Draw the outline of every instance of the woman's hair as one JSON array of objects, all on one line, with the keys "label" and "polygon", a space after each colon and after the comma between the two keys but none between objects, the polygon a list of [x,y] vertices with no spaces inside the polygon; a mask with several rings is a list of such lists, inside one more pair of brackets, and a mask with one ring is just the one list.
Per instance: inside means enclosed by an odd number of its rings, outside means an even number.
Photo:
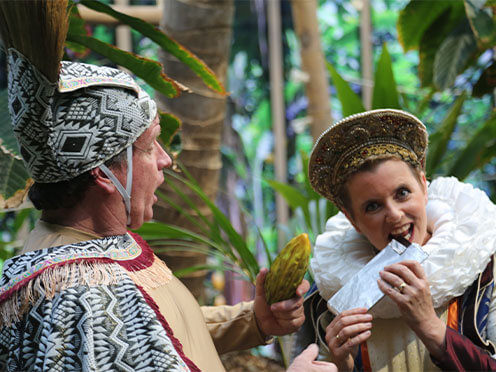
[{"label": "woman's hair", "polygon": [[[339,188],[338,192],[338,196],[342,203],[344,209],[353,217],[353,212],[351,206],[351,200],[348,191],[347,185],[349,180],[356,174],[363,172],[371,172],[375,170],[380,164],[388,160],[393,160],[404,161],[398,156],[392,155],[387,157],[373,158],[367,160],[354,172],[350,174],[346,182]],[[420,165],[416,167],[409,162],[405,162],[408,166],[410,170],[420,184],[422,183],[422,179],[421,175],[423,171]]]},{"label": "woman's hair", "polygon": [[[69,180],[52,183],[42,183],[34,182],[27,195],[37,210],[53,210],[61,208],[69,208],[73,207],[83,198],[85,193],[94,183],[94,178],[90,170],[79,175]],[[126,161],[126,151],[124,150],[104,163],[109,168],[121,167]]]}]

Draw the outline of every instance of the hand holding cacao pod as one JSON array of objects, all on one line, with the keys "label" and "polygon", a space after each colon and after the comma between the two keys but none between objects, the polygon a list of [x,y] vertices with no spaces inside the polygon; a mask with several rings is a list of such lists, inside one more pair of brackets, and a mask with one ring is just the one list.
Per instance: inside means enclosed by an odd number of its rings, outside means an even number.
[{"label": "hand holding cacao pod", "polygon": [[301,282],[308,267],[309,259],[311,248],[309,239],[307,233],[302,233],[290,240],[276,258],[272,264],[270,270],[267,275],[265,281],[265,295],[267,303],[270,305],[277,302],[289,299],[295,296],[297,287]]}]

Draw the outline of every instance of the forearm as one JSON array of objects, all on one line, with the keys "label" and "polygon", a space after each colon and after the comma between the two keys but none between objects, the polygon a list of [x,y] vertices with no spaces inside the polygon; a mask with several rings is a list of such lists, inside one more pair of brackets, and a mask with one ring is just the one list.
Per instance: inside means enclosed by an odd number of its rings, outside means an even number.
[{"label": "forearm", "polygon": [[247,349],[265,343],[267,340],[260,332],[256,323],[253,308],[253,302],[243,302],[233,306],[221,306],[215,307],[205,306],[201,308],[204,318],[217,350],[221,354],[229,351]]},{"label": "forearm", "polygon": [[417,326],[411,326],[413,331],[414,331],[425,346],[431,355],[435,358],[442,358],[445,352],[445,338],[447,326],[442,320],[436,316],[428,322],[423,322]]},{"label": "forearm", "polygon": [[446,329],[445,342],[443,346],[443,351],[441,355],[437,357],[431,354],[431,358],[436,365],[443,370],[457,371],[474,370],[487,371],[492,370],[496,370],[496,360],[491,357],[487,352],[473,344],[469,339],[448,327]]}]

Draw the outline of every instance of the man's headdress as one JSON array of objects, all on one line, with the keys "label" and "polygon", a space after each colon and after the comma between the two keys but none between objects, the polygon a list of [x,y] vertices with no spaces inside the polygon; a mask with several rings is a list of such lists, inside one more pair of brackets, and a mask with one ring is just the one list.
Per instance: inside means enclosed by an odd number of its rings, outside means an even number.
[{"label": "man's headdress", "polygon": [[67,0],[0,1],[0,30],[7,53],[9,106],[14,132],[20,148],[20,152],[33,179],[40,183],[53,183],[70,179],[99,166],[113,181],[123,196],[129,213],[130,204],[129,199],[132,164],[128,164],[128,184],[125,190],[103,163],[128,148],[128,162],[132,161],[130,145],[150,126],[157,113],[156,104],[135,82],[129,74],[116,69],[74,62],[61,62],[67,29]]}]

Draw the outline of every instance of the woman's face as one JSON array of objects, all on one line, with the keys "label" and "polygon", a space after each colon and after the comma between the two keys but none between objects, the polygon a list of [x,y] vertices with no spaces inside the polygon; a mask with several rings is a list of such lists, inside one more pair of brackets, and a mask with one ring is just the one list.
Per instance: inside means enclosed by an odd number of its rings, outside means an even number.
[{"label": "woman's face", "polygon": [[427,230],[427,219],[425,207],[427,202],[427,188],[425,174],[421,173],[421,181],[416,177],[408,164],[400,160],[392,159],[379,163],[373,170],[356,173],[347,181],[346,185],[351,205],[352,213],[344,212],[357,231],[366,236],[376,249],[381,250],[395,237],[401,236],[410,241],[423,245],[431,237]]}]

